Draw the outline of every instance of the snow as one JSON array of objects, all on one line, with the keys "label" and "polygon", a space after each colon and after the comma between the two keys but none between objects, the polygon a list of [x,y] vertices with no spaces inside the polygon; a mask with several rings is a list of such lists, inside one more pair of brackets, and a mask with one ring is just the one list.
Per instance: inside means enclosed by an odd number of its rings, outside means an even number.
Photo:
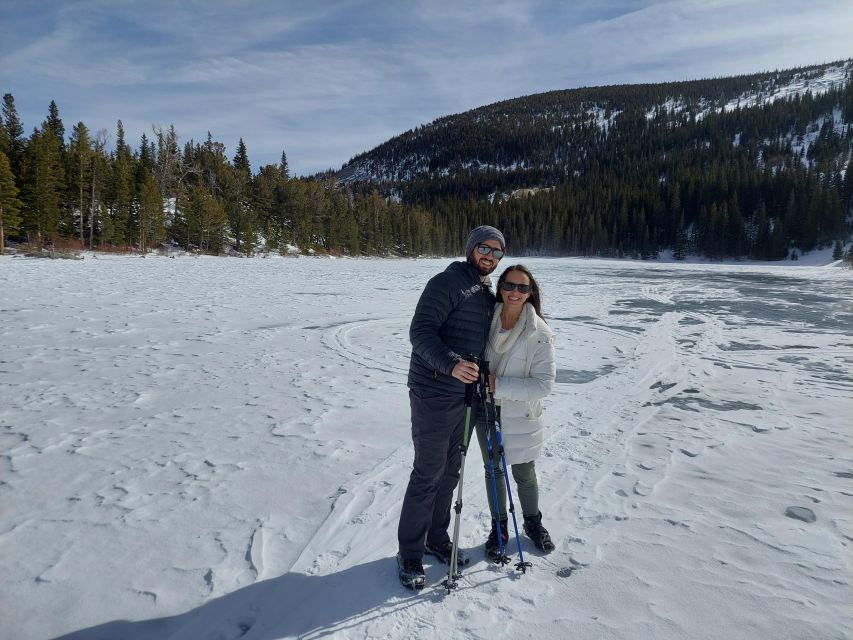
[{"label": "snow", "polygon": [[[695,115],[697,122],[711,113],[729,112],[734,110],[771,104],[778,100],[785,100],[797,97],[801,97],[810,92],[814,97],[842,87],[849,83],[849,75],[853,69],[853,61],[845,62],[818,70],[808,71],[797,74],[785,84],[776,84],[778,76],[763,83],[761,89],[753,89],[729,100],[724,104],[711,98],[705,97],[696,106],[699,110]],[[659,107],[666,111],[680,112],[690,108],[687,102],[680,96],[670,98]],[[836,114],[835,128],[837,132],[842,133],[844,129],[844,123],[839,121]],[[646,118],[651,121],[656,115],[657,108],[647,111]]]},{"label": "snow", "polygon": [[785,85],[770,84],[765,91],[745,93],[722,106],[723,111],[732,111],[738,108],[747,108],[767,104],[771,104],[777,100],[784,100],[805,95],[809,91],[814,97],[842,87],[849,83],[848,76],[853,66],[850,60],[840,64],[826,67],[818,74],[814,72],[809,72],[798,74]]},{"label": "snow", "polygon": [[611,111],[609,117],[607,114],[607,109],[597,106],[586,108],[585,113],[592,118],[598,128],[606,134],[609,132],[609,128],[612,126],[616,119],[622,112],[621,110],[615,110]]},{"label": "snow", "polygon": [[[808,167],[813,165],[812,161],[808,157],[808,153],[810,148],[819,138],[822,126],[828,117],[820,117],[811,122],[808,126],[805,135],[795,137],[791,136],[793,153],[801,155]],[[842,110],[839,108],[834,108],[832,114],[832,127],[834,132],[842,137],[851,125],[845,122]],[[840,172],[843,178],[846,168]]]},{"label": "snow", "polygon": [[0,637],[13,639],[437,638],[557,637],[588,638],[851,638],[853,416],[853,279],[849,270],[798,265],[671,264],[569,259],[523,259],[542,283],[545,313],[557,334],[558,380],[545,408],[550,436],[538,465],[542,511],[558,549],[544,557],[524,538],[521,546],[534,567],[524,576],[482,560],[489,515],[478,459],[467,461],[460,541],[474,558],[455,593],[444,593],[444,567],[427,562],[428,587],[417,595],[398,586],[395,565],[397,521],[412,459],[406,387],[409,320],[423,284],[449,260],[253,259],[98,256],[80,261],[36,260],[0,256],[0,315],[2,319],[0,527]]}]

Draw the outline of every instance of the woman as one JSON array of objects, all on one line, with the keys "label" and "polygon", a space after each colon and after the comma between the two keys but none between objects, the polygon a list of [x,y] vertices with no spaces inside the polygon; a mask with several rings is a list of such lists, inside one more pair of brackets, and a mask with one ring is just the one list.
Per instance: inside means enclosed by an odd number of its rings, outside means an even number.
[{"label": "woman", "polygon": [[[497,299],[486,355],[491,373],[489,383],[498,407],[506,460],[517,486],[517,500],[524,517],[523,530],[539,549],[549,553],[555,548],[547,530],[542,525],[538,501],[538,485],[535,470],[535,460],[544,442],[544,426],[541,421],[542,399],[550,393],[555,377],[554,334],[542,318],[540,289],[531,272],[521,264],[506,268],[498,280]],[[486,442],[487,428],[481,412],[475,428],[485,464],[487,493],[492,517],[492,527],[485,549],[487,557],[495,561],[500,559],[496,518],[500,520],[504,548],[508,539],[505,483],[499,457],[495,455],[494,467],[500,514],[495,513],[493,486]],[[492,433],[492,448],[497,451],[496,437]]]}]

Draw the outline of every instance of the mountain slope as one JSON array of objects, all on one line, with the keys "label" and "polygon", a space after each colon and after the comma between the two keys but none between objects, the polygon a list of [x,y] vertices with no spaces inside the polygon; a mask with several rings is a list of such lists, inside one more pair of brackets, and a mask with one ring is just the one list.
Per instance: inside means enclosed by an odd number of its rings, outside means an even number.
[{"label": "mountain slope", "polygon": [[834,243],[849,240],[853,181],[846,173],[853,147],[853,59],[822,65],[736,77],[661,84],[599,87],[549,92],[505,101],[441,119],[405,133],[348,162],[337,175],[340,182],[359,190],[379,189],[432,212],[433,242],[443,242],[440,251],[459,251],[467,227],[484,220],[510,231],[521,251],[554,255],[627,255],[654,257],[669,247],[675,255],[702,254],[712,258],[748,256],[761,259],[780,259]]},{"label": "mountain slope", "polygon": [[[727,78],[649,85],[618,85],[547,92],[500,102],[460,114],[441,118],[430,124],[408,131],[353,159],[337,174],[342,182],[388,182],[409,181],[423,176],[440,177],[479,170],[494,170],[508,173],[562,168],[564,176],[583,166],[583,160],[590,155],[579,151],[603,146],[601,138],[618,140],[622,129],[633,131],[638,118],[645,119],[648,130],[685,126],[700,122],[708,116],[758,108],[782,102],[833,95],[850,84],[853,60],[789,70]],[[852,122],[849,116],[838,123],[841,130]],[[804,135],[802,122],[791,132]],[[823,108],[818,115],[829,116],[833,110]]]}]

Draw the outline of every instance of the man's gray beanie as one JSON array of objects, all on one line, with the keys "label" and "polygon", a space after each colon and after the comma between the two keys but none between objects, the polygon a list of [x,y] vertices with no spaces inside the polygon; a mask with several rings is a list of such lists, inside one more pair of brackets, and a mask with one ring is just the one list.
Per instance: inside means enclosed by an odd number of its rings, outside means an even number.
[{"label": "man's gray beanie", "polygon": [[466,246],[465,256],[470,259],[473,249],[487,240],[497,240],[500,244],[502,249],[506,249],[504,236],[499,230],[494,227],[486,225],[482,225],[477,227],[470,232]]}]

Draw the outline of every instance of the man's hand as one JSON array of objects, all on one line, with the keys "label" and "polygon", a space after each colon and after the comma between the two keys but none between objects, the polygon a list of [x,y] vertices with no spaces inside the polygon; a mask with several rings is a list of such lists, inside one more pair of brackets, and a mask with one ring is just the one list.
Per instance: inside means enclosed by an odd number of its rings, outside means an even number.
[{"label": "man's hand", "polygon": [[466,384],[474,383],[479,379],[479,367],[476,363],[465,360],[459,360],[453,368],[451,375],[458,380]]}]

